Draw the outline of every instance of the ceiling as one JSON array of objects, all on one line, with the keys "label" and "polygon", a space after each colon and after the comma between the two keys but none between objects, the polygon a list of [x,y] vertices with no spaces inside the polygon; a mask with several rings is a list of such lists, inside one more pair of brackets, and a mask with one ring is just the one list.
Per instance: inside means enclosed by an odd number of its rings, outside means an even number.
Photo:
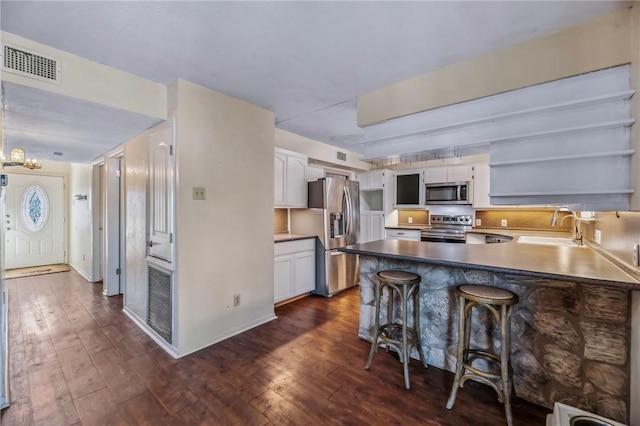
[{"label": "ceiling", "polygon": [[[504,2],[464,1],[439,2],[355,1],[331,2],[230,2],[50,1],[40,2],[3,0],[0,4],[0,23],[2,30],[164,84],[182,78],[275,111],[277,127],[334,145],[345,146],[363,136],[356,124],[356,97],[363,93],[479,55],[584,22],[595,17],[629,6],[629,2],[605,1]],[[43,158],[51,158],[52,151],[63,151],[65,161],[89,161],[153,125],[154,121],[147,117],[15,85],[4,83],[5,138],[8,147],[19,145]]]}]

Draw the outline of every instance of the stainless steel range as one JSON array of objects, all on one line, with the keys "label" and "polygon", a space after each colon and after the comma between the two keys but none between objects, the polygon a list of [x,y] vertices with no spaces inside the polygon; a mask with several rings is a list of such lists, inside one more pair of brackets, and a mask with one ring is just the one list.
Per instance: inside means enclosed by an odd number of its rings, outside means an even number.
[{"label": "stainless steel range", "polygon": [[465,243],[466,233],[472,230],[472,216],[468,215],[431,215],[430,220],[430,227],[422,231],[421,236],[421,241],[457,243]]}]

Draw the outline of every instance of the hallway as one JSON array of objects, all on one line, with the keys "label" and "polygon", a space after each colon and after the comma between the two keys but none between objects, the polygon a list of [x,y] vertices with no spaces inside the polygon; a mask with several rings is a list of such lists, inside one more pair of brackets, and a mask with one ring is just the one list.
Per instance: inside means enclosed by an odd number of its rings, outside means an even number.
[{"label": "hallway", "polygon": [[[466,384],[451,412],[444,408],[452,378],[451,374],[435,368],[423,370],[418,362],[411,363],[412,390],[403,390],[401,366],[393,356],[380,352],[369,373],[363,367],[370,345],[357,338],[358,288],[329,299],[310,297],[276,309],[277,320],[178,360],[172,359],[144,334],[121,312],[122,297],[102,297],[102,285],[88,283],[74,271],[5,281],[9,292],[9,316],[11,407],[2,412],[2,425],[147,424],[236,424],[240,425],[285,424],[337,424],[505,425],[503,410],[490,389],[474,383]],[[519,401],[513,412],[517,425],[541,425],[548,410]]]}]

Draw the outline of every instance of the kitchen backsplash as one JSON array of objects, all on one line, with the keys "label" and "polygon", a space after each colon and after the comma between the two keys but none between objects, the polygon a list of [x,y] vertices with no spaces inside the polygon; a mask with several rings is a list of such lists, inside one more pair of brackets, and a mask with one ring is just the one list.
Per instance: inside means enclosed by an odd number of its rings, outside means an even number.
[{"label": "kitchen backsplash", "polygon": [[425,210],[398,210],[398,225],[409,225],[413,226],[420,225],[429,225],[429,211]]},{"label": "kitchen backsplash", "polygon": [[513,229],[532,230],[541,230],[571,232],[572,220],[568,219],[561,223],[562,218],[570,213],[566,212],[557,212],[557,223],[555,227],[550,226],[553,210],[533,210],[515,209],[513,210],[476,210],[476,220],[481,219],[481,228],[502,228],[502,221],[507,220],[507,228]]},{"label": "kitchen backsplash", "polygon": [[284,233],[288,232],[288,210],[284,209],[274,208],[274,233]]},{"label": "kitchen backsplash", "polygon": [[600,247],[617,259],[629,265],[633,265],[633,244],[640,243],[640,212],[595,212],[595,222],[583,224],[583,234],[590,242],[595,243],[595,229],[601,230],[601,240]]}]

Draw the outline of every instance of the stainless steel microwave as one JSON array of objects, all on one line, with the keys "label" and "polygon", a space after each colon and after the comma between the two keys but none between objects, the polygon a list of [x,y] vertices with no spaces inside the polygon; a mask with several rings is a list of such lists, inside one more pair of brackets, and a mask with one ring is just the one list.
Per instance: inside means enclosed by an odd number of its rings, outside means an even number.
[{"label": "stainless steel microwave", "polygon": [[447,183],[429,183],[425,184],[425,204],[472,204],[472,194],[470,182],[449,182]]}]

